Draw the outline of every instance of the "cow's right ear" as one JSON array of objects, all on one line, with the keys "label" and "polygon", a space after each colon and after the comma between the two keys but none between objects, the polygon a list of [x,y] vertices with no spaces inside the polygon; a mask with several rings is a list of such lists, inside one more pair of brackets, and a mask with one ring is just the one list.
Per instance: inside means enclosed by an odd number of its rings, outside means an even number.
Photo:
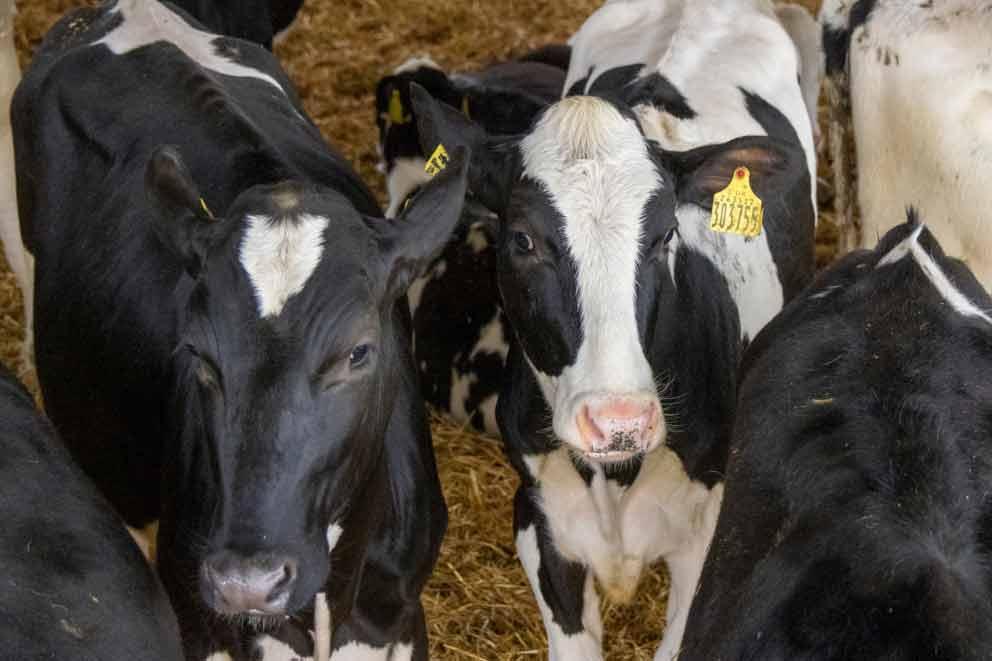
[{"label": "cow's right ear", "polygon": [[417,123],[422,152],[429,159],[441,145],[450,153],[455,149],[465,147],[471,155],[468,174],[468,187],[478,201],[495,213],[502,215],[507,203],[512,182],[519,167],[519,158],[516,139],[512,137],[490,138],[484,129],[453,108],[436,100],[424,89],[416,84],[411,84],[411,96]]},{"label": "cow's right ear", "polygon": [[178,258],[190,275],[196,277],[200,272],[209,244],[209,239],[216,231],[218,222],[213,216],[195,184],[177,148],[170,145],[156,147],[146,167],[145,178],[146,193],[155,217],[151,220],[154,232],[163,245]]}]

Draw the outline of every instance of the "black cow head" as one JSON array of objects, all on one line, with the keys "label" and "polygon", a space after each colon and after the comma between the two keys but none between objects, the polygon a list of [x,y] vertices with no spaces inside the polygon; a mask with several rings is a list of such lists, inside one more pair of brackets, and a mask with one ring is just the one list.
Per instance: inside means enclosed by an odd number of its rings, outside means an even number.
[{"label": "black cow head", "polygon": [[145,179],[159,236],[191,275],[175,358],[179,450],[165,502],[178,536],[194,541],[188,570],[198,577],[203,600],[219,613],[267,615],[293,612],[311,600],[329,578],[329,554],[360,553],[381,501],[383,436],[393,410],[398,385],[413,378],[402,306],[395,305],[410,283],[444,245],[460,213],[465,186],[467,158],[464,150],[454,150],[448,168],[426,185],[398,219],[364,218],[346,198],[329,188],[292,181],[249,188],[234,201],[221,218],[214,218],[175,149],[164,146],[152,155]]},{"label": "black cow head", "polygon": [[613,463],[655,448],[666,439],[666,424],[658,393],[658,383],[666,378],[665,366],[676,351],[672,328],[686,327],[685,309],[677,306],[678,297],[699,283],[678,282],[680,265],[697,246],[683,243],[681,235],[699,235],[715,193],[726,187],[738,166],[750,168],[752,185],[764,199],[792,187],[806,172],[800,149],[768,137],[748,137],[683,153],[665,152],[643,135],[634,113],[623,103],[592,96],[570,96],[547,108],[527,133],[510,137],[488,136],[480,127],[415,87],[412,95],[426,154],[438,144],[472,147],[469,186],[473,194],[499,217],[498,280],[504,308],[551,411],[555,435],[591,459]]}]

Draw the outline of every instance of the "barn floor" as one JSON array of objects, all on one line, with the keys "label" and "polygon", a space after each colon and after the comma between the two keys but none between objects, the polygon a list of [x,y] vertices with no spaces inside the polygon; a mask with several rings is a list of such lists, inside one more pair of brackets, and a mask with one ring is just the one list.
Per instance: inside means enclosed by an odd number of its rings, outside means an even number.
[{"label": "barn floor", "polygon": [[[412,54],[428,53],[445,68],[469,68],[568,37],[601,1],[542,2],[534,0],[308,0],[296,28],[276,51],[298,88],[307,110],[328,139],[340,148],[385,201],[381,176],[376,172],[375,131],[372,93],[377,79]],[[543,659],[546,642],[538,610],[516,558],[511,532],[512,500],[517,480],[503,457],[499,443],[435,419],[434,440],[451,521],[437,569],[424,594],[433,659]],[[651,659],[663,628],[667,579],[658,568],[645,576],[634,603],[624,606],[603,604],[607,659]],[[67,9],[92,2],[77,0],[18,0],[17,42],[22,68],[48,27]],[[0,257],[0,360],[16,369],[23,336],[23,311],[16,283]],[[833,254],[836,237],[827,207],[830,192],[821,186],[821,217],[818,256],[822,264]],[[820,0],[801,0],[813,10]],[[33,374],[24,378],[33,385]]]}]

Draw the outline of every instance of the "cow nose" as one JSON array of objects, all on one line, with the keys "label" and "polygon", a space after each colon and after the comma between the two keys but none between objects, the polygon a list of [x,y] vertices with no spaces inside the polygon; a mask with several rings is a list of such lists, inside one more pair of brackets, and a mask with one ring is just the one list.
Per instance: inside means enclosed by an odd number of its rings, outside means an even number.
[{"label": "cow nose", "polygon": [[217,612],[225,614],[253,613],[258,614],[283,614],[297,577],[297,562],[288,556],[268,555],[245,556],[227,551],[222,551],[212,555],[204,562],[201,574],[202,590],[207,603]]},{"label": "cow nose", "polygon": [[654,397],[605,397],[592,399],[580,405],[577,417],[577,425],[583,446],[594,456],[609,459],[612,455],[618,457],[652,450],[661,439],[662,423],[660,406]]}]

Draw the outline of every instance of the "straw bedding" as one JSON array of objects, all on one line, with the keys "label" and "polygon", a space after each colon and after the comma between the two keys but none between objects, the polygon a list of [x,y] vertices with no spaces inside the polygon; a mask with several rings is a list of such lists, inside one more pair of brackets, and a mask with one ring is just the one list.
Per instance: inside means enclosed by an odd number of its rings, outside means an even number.
[{"label": "straw bedding", "polygon": [[[559,3],[534,0],[309,0],[294,30],[277,49],[311,116],[326,136],[353,162],[368,183],[382,196],[382,179],[376,171],[375,131],[372,93],[377,79],[410,55],[426,53],[447,68],[469,68],[568,37],[601,0],[581,0]],[[434,418],[434,441],[450,515],[450,525],[437,569],[423,596],[427,611],[433,659],[510,659],[543,658],[546,644],[538,610],[516,558],[511,532],[512,500],[517,481],[504,458],[498,442]],[[663,628],[667,578],[658,568],[644,578],[634,604],[623,606],[604,604],[607,659],[651,659]],[[22,67],[48,27],[66,10],[85,3],[81,0],[18,0],[17,42]],[[0,360],[16,368],[23,334],[23,314],[17,284],[0,257]],[[821,175],[821,219],[817,250],[818,263],[825,264],[836,252],[836,233],[830,209],[832,194]],[[819,0],[803,0],[806,6],[814,10]],[[830,170],[821,164],[822,176]]]}]

